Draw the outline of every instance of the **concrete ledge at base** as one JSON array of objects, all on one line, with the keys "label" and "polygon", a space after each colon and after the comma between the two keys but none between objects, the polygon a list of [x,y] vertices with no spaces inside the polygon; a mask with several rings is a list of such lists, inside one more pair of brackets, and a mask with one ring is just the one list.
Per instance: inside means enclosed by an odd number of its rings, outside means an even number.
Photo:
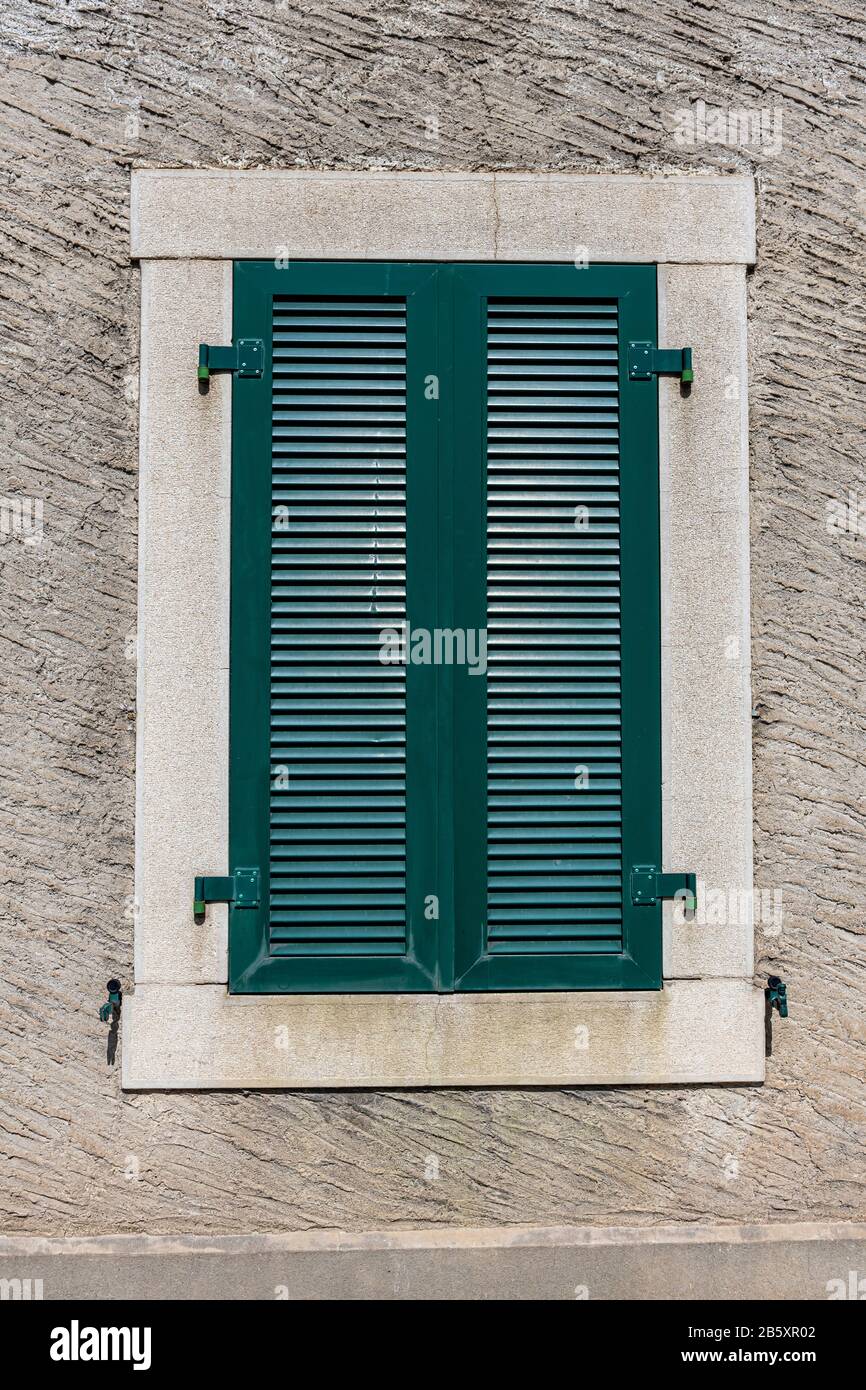
[{"label": "concrete ledge at base", "polygon": [[122,1026],[123,1087],[127,1089],[312,1088],[744,1083],[764,1080],[764,995],[749,979],[670,981],[662,991],[481,994],[229,995],[221,985],[143,984],[125,1001]]},{"label": "concrete ledge at base", "polygon": [[637,175],[526,173],[140,169],[131,174],[131,254],[133,258],[274,259],[573,260],[584,255],[591,261],[752,264],[755,259],[755,187],[753,178],[741,175]]},{"label": "concrete ledge at base", "polygon": [[150,1299],[263,1300],[684,1300],[820,1300],[862,1297],[866,1287],[866,1223],[783,1223],[751,1226],[449,1228],[352,1233],[327,1231],[229,1236],[0,1237],[0,1283],[3,1299],[86,1300]]}]

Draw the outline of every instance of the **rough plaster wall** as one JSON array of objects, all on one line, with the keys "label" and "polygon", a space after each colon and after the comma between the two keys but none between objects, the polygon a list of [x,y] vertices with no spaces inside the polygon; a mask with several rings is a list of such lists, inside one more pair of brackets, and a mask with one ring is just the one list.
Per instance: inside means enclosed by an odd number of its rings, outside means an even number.
[{"label": "rough plaster wall", "polygon": [[[0,492],[44,499],[45,540],[38,546],[0,535],[2,720],[0,1080],[0,1228],[8,1232],[205,1231],[430,1223],[670,1221],[864,1217],[864,832],[862,611],[864,538],[827,534],[825,500],[865,494],[858,414],[862,414],[863,45],[859,8],[847,0],[534,2],[359,0],[253,0],[247,4],[3,0],[2,355]],[[783,932],[762,940],[756,968],[784,973],[793,999],[762,1089],[311,1094],[122,1094],[95,1014],[107,975],[131,976],[134,668],[124,651],[135,624],[137,271],[127,263],[128,172],[131,164],[625,171],[755,169],[760,183],[759,260],[751,285],[755,804],[758,885],[784,893]],[[782,149],[676,145],[670,114],[699,98],[726,107],[779,108]]]}]

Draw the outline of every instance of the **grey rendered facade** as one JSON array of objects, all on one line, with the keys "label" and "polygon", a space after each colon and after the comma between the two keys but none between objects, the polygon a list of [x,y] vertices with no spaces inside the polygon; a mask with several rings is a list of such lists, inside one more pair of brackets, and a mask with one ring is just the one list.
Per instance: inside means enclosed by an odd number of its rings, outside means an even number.
[{"label": "grey rendered facade", "polygon": [[[403,1231],[419,1228],[727,1226],[861,1221],[864,1211],[862,595],[864,510],[860,293],[863,231],[862,44],[848,13],[779,5],[703,8],[687,20],[674,5],[466,5],[459,19],[435,9],[267,5],[243,16],[195,7],[151,14],[6,7],[3,42],[7,168],[3,238],[3,496],[42,502],[41,537],[30,545],[10,525],[0,539],[3,628],[2,999],[2,1230],[7,1237]],[[764,1084],[603,1087],[124,1092],[95,1014],[109,975],[133,982],[140,270],[128,252],[132,168],[754,176],[757,188],[757,258],[748,273],[751,668],[754,880],[764,906],[755,923],[755,983],[776,972],[788,981],[792,1016],[776,1026]]]}]

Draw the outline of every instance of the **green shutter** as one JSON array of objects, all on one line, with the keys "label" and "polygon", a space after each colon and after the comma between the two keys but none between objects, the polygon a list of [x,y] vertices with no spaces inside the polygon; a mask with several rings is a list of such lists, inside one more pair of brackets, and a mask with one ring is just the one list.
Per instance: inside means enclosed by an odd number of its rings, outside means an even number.
[{"label": "green shutter", "polygon": [[[235,277],[235,336],[266,340],[264,378],[235,380],[233,421],[230,853],[233,866],[256,864],[262,872],[261,907],[230,910],[231,988],[243,991],[656,988],[660,985],[660,909],[631,903],[629,868],[660,861],[659,629],[656,384],[628,382],[626,343],[655,338],[655,271],[650,267],[364,265],[237,263]],[[408,620],[412,629],[486,631],[487,677],[462,666],[381,663],[380,633]]]},{"label": "green shutter", "polygon": [[[231,861],[257,863],[263,872],[262,908],[231,910],[230,967],[235,989],[416,990],[434,987],[438,949],[436,925],[424,919],[424,893],[435,892],[434,674],[380,661],[380,633],[405,621],[410,604],[415,622],[431,621],[435,534],[435,412],[424,421],[422,394],[410,405],[406,384],[435,356],[433,272],[425,268],[305,267],[287,269],[240,263],[235,270],[236,335],[265,337],[267,369],[262,380],[234,384],[231,776]],[[407,469],[407,429],[416,441]],[[253,554],[243,537],[255,535]]]},{"label": "green shutter", "polygon": [[[456,984],[461,989],[658,988],[661,983],[661,909],[632,903],[629,876],[632,864],[660,862],[660,707],[657,392],[627,378],[627,343],[656,335],[655,269],[646,267],[487,266],[454,267],[452,275],[458,351],[455,515],[460,518],[455,553],[458,624],[486,622],[489,633],[489,676],[483,684],[461,672],[455,675],[455,764],[463,773],[456,800],[455,866]],[[586,507],[587,530],[574,526],[577,507]]]}]

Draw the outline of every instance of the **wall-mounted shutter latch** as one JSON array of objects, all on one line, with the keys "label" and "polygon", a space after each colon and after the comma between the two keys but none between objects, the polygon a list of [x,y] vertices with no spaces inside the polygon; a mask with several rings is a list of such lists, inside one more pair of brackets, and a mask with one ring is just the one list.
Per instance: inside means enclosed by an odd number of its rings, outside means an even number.
[{"label": "wall-mounted shutter latch", "polygon": [[99,1019],[103,1022],[112,1022],[119,1017],[122,1005],[122,989],[120,980],[114,977],[106,983],[107,999],[100,1007],[98,1011]]},{"label": "wall-mounted shutter latch", "polygon": [[264,368],[264,344],[262,339],[243,338],[230,346],[199,345],[198,380],[206,383],[212,374],[227,372],[236,373],[239,377],[250,378],[261,378]]},{"label": "wall-mounted shutter latch", "polygon": [[787,988],[785,983],[779,976],[768,976],[765,992],[768,1013],[774,1008],[778,1009],[781,1018],[788,1018]]},{"label": "wall-mounted shutter latch", "polygon": [[649,380],[654,376],[666,374],[679,376],[681,382],[687,384],[692,382],[694,378],[692,366],[692,350],[689,346],[681,349],[660,349],[648,341],[634,341],[628,343],[628,373],[630,381]]},{"label": "wall-mounted shutter latch", "polygon": [[696,905],[696,873],[665,873],[650,865],[637,865],[631,869],[631,888],[632,902],[636,905],[654,905],[662,899],[678,898],[682,900],[687,911],[694,912]]},{"label": "wall-mounted shutter latch", "polygon": [[198,921],[204,917],[206,904],[210,902],[226,902],[241,908],[257,908],[260,903],[260,872],[258,868],[242,868],[227,876],[196,876],[194,882],[194,916]]}]

